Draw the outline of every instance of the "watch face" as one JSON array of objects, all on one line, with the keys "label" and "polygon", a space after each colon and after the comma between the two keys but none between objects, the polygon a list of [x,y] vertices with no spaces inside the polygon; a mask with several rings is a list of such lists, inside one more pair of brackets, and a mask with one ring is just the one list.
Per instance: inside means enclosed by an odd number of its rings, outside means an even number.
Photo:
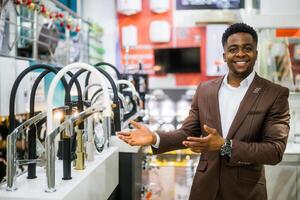
[{"label": "watch face", "polygon": [[226,156],[231,157],[231,152],[232,150],[231,145],[231,141],[226,139],[224,144],[221,148],[220,151],[220,155],[222,156]]}]

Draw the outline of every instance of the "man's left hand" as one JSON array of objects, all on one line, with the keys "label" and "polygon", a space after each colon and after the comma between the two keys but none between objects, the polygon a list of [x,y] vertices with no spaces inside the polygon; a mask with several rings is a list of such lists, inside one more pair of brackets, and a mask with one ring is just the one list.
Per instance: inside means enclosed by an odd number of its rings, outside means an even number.
[{"label": "man's left hand", "polygon": [[206,151],[219,151],[225,142],[224,138],[222,138],[216,129],[209,127],[206,125],[203,126],[203,127],[205,131],[206,131],[208,135],[204,137],[187,137],[187,141],[183,141],[183,145],[190,149],[194,152],[198,153]]}]

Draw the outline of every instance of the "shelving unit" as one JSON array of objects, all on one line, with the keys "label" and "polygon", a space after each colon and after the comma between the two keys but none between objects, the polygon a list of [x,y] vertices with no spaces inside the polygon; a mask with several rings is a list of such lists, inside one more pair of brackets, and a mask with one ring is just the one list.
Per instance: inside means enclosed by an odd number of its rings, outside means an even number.
[{"label": "shelving unit", "polygon": [[[89,63],[95,61],[101,61],[104,51],[102,43],[103,30],[100,25],[93,23],[82,18],[76,13],[58,1],[54,0],[46,1],[41,4],[22,4],[18,5],[12,0],[6,0],[2,6],[2,11],[10,12],[5,19],[0,19],[6,28],[6,33],[3,37],[9,38],[8,41],[9,47],[4,47],[0,48],[0,56],[9,56],[18,59],[18,58],[25,59],[35,62],[52,63],[64,66],[72,62],[79,61]],[[96,54],[91,50],[96,49],[99,53]],[[41,12],[42,5],[46,11]]]}]

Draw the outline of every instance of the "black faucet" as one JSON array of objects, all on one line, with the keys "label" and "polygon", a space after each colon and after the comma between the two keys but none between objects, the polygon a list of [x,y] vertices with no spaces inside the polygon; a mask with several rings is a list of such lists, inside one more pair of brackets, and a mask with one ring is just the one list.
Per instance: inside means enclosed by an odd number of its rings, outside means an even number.
[{"label": "black faucet", "polygon": [[[63,160],[63,170],[64,168],[63,179],[67,180],[71,178],[71,161],[74,160],[75,156],[75,147],[74,143],[72,146],[72,140],[69,138],[65,138],[61,135],[61,139],[59,142],[59,147],[57,155],[59,159]],[[34,102],[36,91],[40,82],[43,78],[45,76],[52,71],[46,70],[45,70],[38,76],[33,85],[32,88],[30,96],[30,117],[33,117],[35,112],[34,110],[35,106],[35,100]],[[72,107],[73,105],[70,94],[70,90],[67,83],[64,78],[62,79],[65,89],[66,93],[65,98],[65,105],[66,105],[70,106],[66,113],[68,115],[70,115],[72,111]],[[33,148],[29,148],[29,152],[33,152],[31,157],[36,157],[35,148],[35,140],[31,142],[30,143],[32,147]],[[80,85],[78,81],[79,80],[75,80],[76,90],[77,88],[78,95],[81,99],[82,93]],[[30,168],[28,168],[28,173],[32,175],[32,168],[34,167],[34,172],[35,170],[35,166],[34,166]],[[73,73],[69,72],[66,73],[71,77],[73,76]],[[30,129],[31,132],[33,132],[32,135],[36,133],[34,129]],[[60,70],[61,68],[56,67],[57,70]]]},{"label": "black faucet", "polygon": [[[10,96],[9,108],[9,112],[10,132],[11,132],[16,128],[15,113],[15,100],[18,87],[22,79],[30,72],[37,69],[43,69],[48,70],[54,73],[58,73],[58,70],[49,65],[43,64],[34,64],[24,70],[16,79],[13,85]],[[36,134],[34,131],[30,131],[28,138],[28,158],[31,159],[36,159]],[[28,178],[31,179],[36,178],[36,165],[37,164],[33,163],[28,165]],[[65,79],[61,79],[65,87],[65,90],[67,87],[67,83]],[[70,100],[70,95],[66,93],[66,99]]]}]

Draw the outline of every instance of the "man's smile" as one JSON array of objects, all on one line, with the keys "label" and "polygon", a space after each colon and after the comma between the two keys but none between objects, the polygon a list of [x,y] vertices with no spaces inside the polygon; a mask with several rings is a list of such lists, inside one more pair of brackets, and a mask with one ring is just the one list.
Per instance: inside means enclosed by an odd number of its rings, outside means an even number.
[{"label": "man's smile", "polygon": [[250,61],[234,61],[233,63],[238,67],[247,67],[249,62]]}]

